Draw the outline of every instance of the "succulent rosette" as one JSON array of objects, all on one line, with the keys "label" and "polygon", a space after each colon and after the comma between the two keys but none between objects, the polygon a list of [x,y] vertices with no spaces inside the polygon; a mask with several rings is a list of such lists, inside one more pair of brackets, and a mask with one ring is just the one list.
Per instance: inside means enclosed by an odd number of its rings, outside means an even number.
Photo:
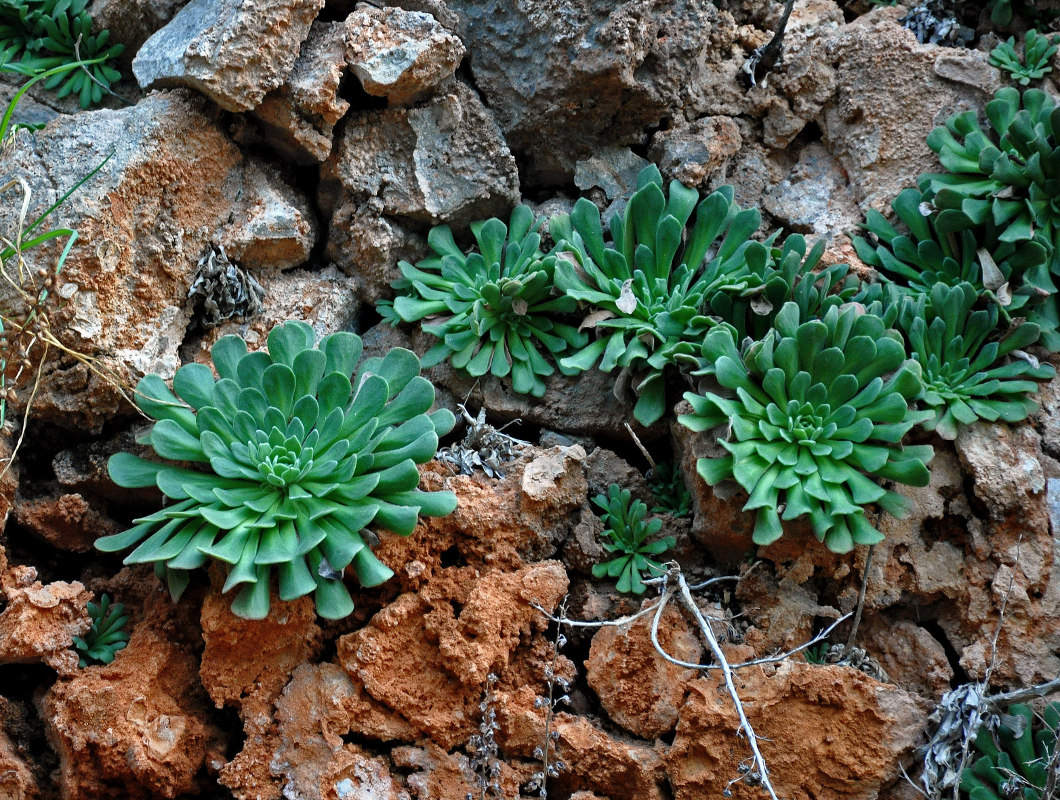
[{"label": "succulent rosette", "polygon": [[911,405],[923,392],[918,363],[907,359],[903,338],[876,316],[854,306],[829,308],[822,319],[801,320],[799,305],[789,301],[777,315],[774,332],[740,350],[733,327],[722,324],[706,335],[702,358],[715,364],[712,374],[721,390],[685,394],[694,411],[679,420],[694,431],[729,426],[720,443],[729,453],[721,458],[699,458],[696,471],[711,485],[733,480],[750,495],[743,509],[758,512],[753,537],[755,544],[768,545],[783,536],[782,521],[808,517],[818,539],[834,552],[848,552],[857,544],[874,544],[883,538],[865,513],[865,506],[874,503],[895,516],[904,516],[911,506],[906,498],[880,484],[885,480],[917,486],[927,485],[933,449],[928,445],[901,446],[902,437],[916,424],[934,413],[913,410]]},{"label": "succulent rosette", "polygon": [[184,590],[191,571],[213,559],[226,565],[225,592],[240,587],[231,608],[237,615],[254,619],[267,615],[274,573],[282,601],[313,594],[321,617],[342,618],[354,607],[342,577],[349,566],[363,586],[376,586],[393,574],[372,552],[362,533],[371,525],[405,536],[413,531],[419,515],[446,515],[456,507],[453,493],[420,491],[417,465],[434,458],[439,438],[456,422],[447,409],[428,413],[434,401],[434,387],[420,375],[420,362],[413,352],[395,348],[382,357],[361,360],[362,342],[355,334],[341,332],[324,337],[316,347],[313,329],[303,322],[286,322],[268,333],[268,351],[248,352],[246,341],[236,336],[221,337],[211,351],[218,378],[204,364],[188,364],[176,371],[172,392],[158,375],[148,375],[137,385],[139,409],[156,421],[144,439],[165,462],[119,452],[109,460],[109,474],[118,485],[131,488],[157,486],[171,503],[159,511],[134,521],[132,529],[96,540],[97,549],[109,552],[135,547],[124,563],[154,563],[176,600]]}]

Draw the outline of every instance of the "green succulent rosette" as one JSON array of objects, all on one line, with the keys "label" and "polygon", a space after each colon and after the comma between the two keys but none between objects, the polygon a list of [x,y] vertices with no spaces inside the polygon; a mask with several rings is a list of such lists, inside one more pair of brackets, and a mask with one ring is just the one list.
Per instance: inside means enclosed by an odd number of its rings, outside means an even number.
[{"label": "green succulent rosette", "polygon": [[44,88],[56,91],[57,97],[76,96],[83,109],[99,103],[112,84],[122,78],[117,69],[107,63],[123,52],[124,44],[109,45],[109,31],[93,32],[93,21],[87,9],[90,0],[0,0],[0,64],[16,66],[19,71],[30,76],[80,61],[87,62],[84,67],[60,72],[48,77],[44,83]]},{"label": "green succulent rosette", "polygon": [[158,375],[148,375],[137,385],[139,409],[156,421],[144,439],[164,461],[150,461],[128,453],[116,453],[108,462],[111,479],[128,488],[157,486],[171,503],[160,511],[137,520],[130,530],[97,540],[96,547],[108,553],[134,548],[123,563],[154,563],[176,600],[189,582],[189,572],[214,559],[227,566],[225,592],[240,587],[231,608],[239,616],[258,620],[268,613],[273,574],[283,601],[313,594],[321,617],[339,619],[354,610],[342,573],[350,565],[362,586],[376,586],[391,577],[392,571],[376,558],[361,534],[370,525],[408,536],[420,515],[445,516],[456,507],[453,493],[420,491],[417,465],[434,458],[439,438],[456,423],[448,409],[429,413],[435,388],[420,375],[420,361],[411,351],[395,348],[383,357],[361,360],[362,342],[355,334],[341,332],[324,337],[316,347],[313,329],[302,321],[276,325],[268,336],[268,351],[248,352],[246,341],[236,336],[222,336],[210,351],[219,379],[203,364],[188,364],[176,371],[172,392]]},{"label": "green succulent rosette", "polygon": [[733,480],[750,495],[743,509],[757,512],[753,542],[767,546],[783,535],[782,521],[808,517],[817,538],[833,551],[843,553],[857,545],[878,543],[883,537],[866,516],[865,506],[874,503],[897,517],[909,513],[909,500],[880,484],[884,480],[918,486],[928,484],[931,446],[901,446],[903,435],[933,413],[913,410],[910,405],[923,393],[919,365],[907,359],[903,339],[876,316],[854,306],[829,308],[823,319],[802,321],[798,304],[789,301],[777,315],[774,332],[740,351],[732,326],[718,326],[703,341],[703,359],[714,364],[712,372],[721,392],[685,393],[694,413],[680,416],[680,422],[696,432],[724,425],[730,428],[720,443],[729,453],[721,458],[700,458],[696,470],[710,486]]},{"label": "green succulent rosette", "polygon": [[990,63],[995,66],[1008,72],[1012,80],[1022,86],[1027,86],[1032,81],[1040,80],[1052,70],[1051,61],[1059,49],[1060,37],[1040,35],[1033,29],[1027,31],[1024,37],[1023,58],[1016,52],[1015,37],[1011,37],[994,48],[990,54]]},{"label": "green succulent rosette", "polygon": [[638,187],[622,213],[612,217],[606,236],[598,207],[582,197],[569,215],[559,214],[550,221],[550,231],[557,244],[556,286],[591,309],[587,321],[598,337],[577,353],[559,361],[562,366],[584,371],[595,366],[607,373],[620,366],[636,375],[634,417],[648,426],[666,414],[665,369],[716,324],[705,310],[705,297],[724,288],[739,293],[752,281],[744,255],[762,218],[756,209],[740,210],[733,200],[733,187],[724,187],[701,200],[697,191],[673,180],[665,193],[660,171],[652,164],[638,175]]},{"label": "green succulent rosette", "polygon": [[[404,278],[394,284],[398,294],[393,303],[380,306],[385,318],[407,322],[423,322],[422,329],[441,340],[424,355],[423,364],[428,368],[449,359],[453,366],[474,377],[490,374],[502,379],[510,376],[515,392],[541,397],[547,388],[544,379],[556,372],[555,361],[585,344],[587,336],[557,317],[574,311],[578,305],[573,298],[557,295],[553,281],[555,257],[543,255],[532,212],[524,205],[513,210],[509,226],[495,218],[470,226],[480,252],[466,254],[456,245],[449,226],[433,227],[427,239],[435,254],[413,265],[404,261],[398,264]],[[559,366],[565,375],[576,371]]]},{"label": "green succulent rosette", "polygon": [[994,224],[992,217],[976,225],[962,212],[952,209],[936,211],[920,190],[909,188],[900,193],[891,206],[904,229],[900,231],[876,210],[869,210],[864,228],[871,238],[855,237],[853,241],[858,257],[878,270],[881,282],[910,297],[927,295],[938,282],[952,287],[965,283],[972,285],[978,296],[998,306],[999,321],[1007,324],[1013,317],[1023,317],[1040,327],[1044,343],[1060,347],[1057,288],[1050,270],[1051,248],[1041,235],[1015,242],[1001,241],[1000,235],[1005,229]]},{"label": "green succulent rosette", "polygon": [[910,354],[921,366],[925,390],[922,401],[933,414],[920,425],[948,440],[955,439],[960,426],[969,425],[979,420],[1019,422],[1039,407],[1029,396],[1039,388],[1036,381],[1052,379],[1056,372],[1050,364],[1041,365],[1029,358],[1010,357],[1014,352],[1037,342],[1040,332],[1037,325],[1025,323],[1010,328],[994,339],[998,326],[998,308],[991,303],[982,309],[974,310],[978,297],[976,289],[966,282],[952,287],[939,283],[926,296],[894,298],[898,304],[897,325],[907,339]]},{"label": "green succulent rosette", "polygon": [[745,257],[750,276],[744,287],[721,286],[708,293],[705,301],[711,315],[733,326],[740,342],[745,338],[761,339],[772,329],[776,315],[786,302],[796,302],[804,319],[822,316],[828,308],[852,300],[857,291],[857,281],[849,272],[849,265],[837,264],[818,269],[825,250],[825,240],[820,240],[808,251],[806,239],[800,234],[791,234],[777,247],[754,242],[746,248]]},{"label": "green succulent rosette", "polygon": [[978,754],[960,774],[960,788],[963,795],[971,800],[1005,800],[1012,797],[1021,800],[1042,800],[1048,779],[1048,768],[1057,743],[1057,733],[1060,728],[1060,702],[1047,705],[1040,716],[1028,705],[1016,704],[1009,707],[995,730],[985,725],[979,728],[973,745]]},{"label": "green succulent rosette", "polygon": [[[1053,97],[1041,90],[1002,88],[985,107],[990,132],[983,132],[974,110],[955,115],[929,135],[928,142],[948,172],[921,176],[919,183],[926,196],[940,212],[940,224],[953,231],[990,225],[996,228],[998,242],[1013,244],[1032,242],[1039,238],[1048,248],[1050,281],[1032,278],[1030,282],[1049,294],[1055,306],[1055,278],[1060,275],[1060,148],[1057,137],[1060,126],[1060,108]],[[1060,349],[1060,337],[1043,324],[1043,344],[1051,349]]]},{"label": "green succulent rosette", "polygon": [[130,637],[124,629],[129,617],[124,612],[124,605],[120,603],[112,603],[108,594],[103,594],[98,603],[88,602],[87,609],[91,622],[91,627],[83,637],[75,636],[73,642],[75,649],[80,653],[79,666],[84,669],[90,662],[108,664],[112,662],[116,654],[127,646]]},{"label": "green succulent rosette", "polygon": [[597,578],[609,577],[616,580],[616,589],[620,592],[644,593],[646,589],[643,579],[644,573],[653,576],[661,575],[665,570],[662,564],[650,557],[663,553],[675,545],[676,539],[671,536],[649,542],[649,538],[655,536],[662,528],[662,519],[646,521],[647,505],[639,500],[632,500],[631,491],[620,488],[617,484],[610,484],[607,495],[599,494],[592,501],[605,512],[602,516],[607,539],[600,542],[606,553],[618,555],[609,561],[594,565],[592,569],[593,576]]}]

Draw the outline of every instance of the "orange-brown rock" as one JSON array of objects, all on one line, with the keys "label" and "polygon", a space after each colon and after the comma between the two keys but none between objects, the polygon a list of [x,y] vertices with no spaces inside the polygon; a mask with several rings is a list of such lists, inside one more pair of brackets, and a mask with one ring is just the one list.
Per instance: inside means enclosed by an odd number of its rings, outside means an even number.
[{"label": "orange-brown rock", "polygon": [[[627,741],[611,736],[582,717],[561,712],[556,714],[552,722],[552,729],[559,734],[554,744],[554,757],[562,761],[565,767],[557,777],[549,780],[549,784],[565,792],[589,790],[616,800],[662,800],[666,797],[659,785],[663,777],[664,763],[656,749],[639,742]],[[537,761],[534,750],[544,746],[546,730],[546,709],[534,707],[538,692],[527,685],[509,692],[502,692],[497,712],[500,725],[499,740],[505,753]]]},{"label": "orange-brown rock", "polygon": [[0,796],[7,800],[33,800],[39,796],[39,791],[30,769],[26,763],[18,754],[14,745],[0,726]]},{"label": "orange-brown rock", "polygon": [[[632,623],[619,627],[603,627],[593,637],[588,659],[585,663],[587,681],[599,698],[604,709],[613,721],[640,737],[650,739],[656,738],[673,729],[678,719],[678,711],[684,702],[689,681],[697,676],[697,671],[677,666],[665,660],[655,650],[651,638],[654,614],[648,614]],[[664,651],[678,660],[698,664],[703,653],[703,647],[675,606],[669,605],[660,620],[658,639]]]},{"label": "orange-brown rock", "polygon": [[0,573],[0,594],[6,602],[0,617],[0,664],[24,664],[40,662],[47,664],[63,676],[74,674],[77,670],[79,658],[73,647],[73,638],[87,631],[91,623],[87,613],[87,604],[92,596],[80,582],[54,582],[45,585],[38,581],[36,568],[18,565]]},{"label": "orange-brown rock", "polygon": [[553,611],[568,586],[564,568],[554,561],[530,565],[511,573],[497,571],[480,576],[470,567],[446,568],[415,593],[406,593],[373,617],[369,625],[338,640],[338,660],[354,681],[362,683],[369,694],[447,750],[467,742],[479,722],[477,708],[488,673],[502,674],[516,649],[545,627],[547,621],[531,602]]},{"label": "orange-brown rock", "polygon": [[90,552],[96,537],[119,532],[120,528],[110,519],[102,514],[81,494],[74,493],[23,501],[15,507],[15,517],[18,523],[27,528],[58,549],[81,553]]},{"label": "orange-brown rock", "polygon": [[60,680],[43,696],[40,706],[50,743],[61,759],[57,779],[64,800],[94,800],[111,797],[133,800],[169,800],[197,789],[197,776],[208,761],[216,766],[220,761],[220,733],[209,720],[205,695],[199,683],[196,659],[173,643],[144,626],[136,628],[127,647],[118,654],[112,664],[88,667],[69,680]]},{"label": "orange-brown rock", "polygon": [[[480,797],[481,787],[478,775],[472,770],[470,760],[462,753],[458,752],[450,754],[436,744],[429,742],[424,747],[406,746],[394,748],[390,754],[396,766],[403,770],[413,770],[406,779],[407,788],[415,800],[445,800],[465,798],[469,792],[474,797]],[[497,755],[500,776],[497,780],[503,797],[517,797],[520,780],[517,772]]]},{"label": "orange-brown rock", "polygon": [[343,23],[315,21],[303,46],[301,52],[283,86],[269,93],[252,113],[261,125],[266,141],[283,155],[296,163],[307,164],[323,161],[330,154],[334,126],[349,108],[349,103],[338,94],[345,75],[345,27]]},{"label": "orange-brown rock", "polygon": [[500,480],[492,479],[480,472],[470,475],[451,475],[451,469],[438,461],[421,469],[424,488],[435,490],[447,488],[457,493],[459,500],[456,510],[448,517],[422,519],[411,537],[385,536],[376,554],[397,574],[394,580],[406,591],[416,589],[442,568],[443,555],[458,555],[460,561],[483,571],[490,569],[516,570],[528,561],[551,557],[588,505],[586,480],[583,467],[584,451],[581,447],[564,448],[556,447],[548,450],[534,449],[526,456],[506,466],[506,476]]},{"label": "orange-brown rock", "polygon": [[364,698],[344,671],[334,664],[301,665],[276,705],[276,734],[271,744],[271,754],[265,753],[259,766],[272,771],[287,800],[354,800],[361,797],[395,800],[408,797],[390,775],[385,761],[369,758],[358,745],[344,743],[343,737],[353,729],[383,740],[410,740],[414,734],[400,719],[391,717]]},{"label": "orange-brown rock", "polygon": [[[890,685],[882,684],[851,668],[813,665],[790,660],[775,667],[748,667],[736,673],[736,686],[770,772],[777,795],[794,800],[846,800],[851,797],[875,797],[881,788],[899,777],[899,763],[910,758],[925,727],[928,704],[920,698]],[[719,673],[692,682],[687,703],[682,709],[676,737],[665,761],[675,800],[699,800],[706,797],[720,797],[727,787],[738,800],[761,797],[762,788],[739,781],[741,764],[750,764],[751,752],[744,738],[737,738],[738,716],[728,695],[720,685]]]},{"label": "orange-brown rock", "polygon": [[[284,184],[275,167],[238,151],[205,101],[184,92],[152,93],[134,107],[59,117],[37,135],[22,137],[5,154],[5,164],[15,164],[34,190],[31,210],[42,211],[63,192],[98,166],[100,170],[58,209],[48,223],[77,229],[79,236],[61,273],[60,294],[76,291],[51,322],[67,346],[92,356],[103,355],[103,369],[116,370],[116,378],[131,381],[149,370],[169,377],[181,363],[177,352],[190,317],[187,296],[199,260],[211,243],[223,245],[230,256],[257,267],[286,268],[305,261],[314,242],[317,222],[303,195]],[[104,420],[118,410],[118,394],[99,374],[74,361],[47,375],[35,401],[34,417],[72,428],[100,431]],[[54,268],[55,251],[36,247],[26,255],[34,267]],[[2,226],[14,225],[13,210],[0,214]],[[6,288],[0,294],[7,306],[19,306]]]},{"label": "orange-brown rock", "polygon": [[316,613],[312,598],[304,597],[291,602],[284,602],[273,596],[268,616],[262,620],[246,620],[235,616],[230,609],[231,597],[220,594],[215,583],[214,591],[207,595],[202,607],[202,628],[205,645],[199,673],[203,685],[218,708],[226,705],[236,707],[242,719],[245,737],[243,750],[222,769],[219,781],[230,788],[237,798],[278,797],[279,785],[267,771],[253,768],[272,744],[267,735],[271,727],[273,705],[296,668],[314,657],[320,649],[321,633],[316,623]]}]

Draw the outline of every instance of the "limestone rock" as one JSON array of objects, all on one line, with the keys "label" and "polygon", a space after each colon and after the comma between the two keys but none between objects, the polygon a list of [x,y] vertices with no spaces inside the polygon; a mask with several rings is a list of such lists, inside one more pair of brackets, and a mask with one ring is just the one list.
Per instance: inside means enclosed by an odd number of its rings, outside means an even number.
[{"label": "limestone rock", "polygon": [[574,184],[581,190],[601,189],[607,200],[627,198],[637,190],[637,176],[649,164],[647,160],[624,147],[601,147],[586,158],[575,162]]},{"label": "limestone rock", "polygon": [[732,15],[706,0],[680,0],[674,3],[608,2],[597,0],[575,4],[544,0],[509,5],[501,15],[491,0],[452,0],[449,4],[460,16],[460,34],[470,53],[472,71],[512,148],[528,158],[526,172],[535,182],[562,183],[570,180],[577,160],[589,157],[603,146],[626,146],[643,141],[644,130],[687,103],[698,109],[700,98],[710,93],[702,79],[710,70],[709,61],[729,48],[735,28]]},{"label": "limestone rock", "polygon": [[120,57],[121,62],[126,66],[130,64],[133,58],[147,39],[170,21],[174,17],[186,0],[93,0],[90,10],[96,30],[110,30],[109,43],[120,43],[126,46]]},{"label": "limestone rock", "polygon": [[353,291],[363,302],[375,304],[381,299],[393,297],[392,283],[402,277],[398,264],[402,259],[414,264],[427,254],[426,238],[410,230],[395,219],[372,212],[370,201],[364,204],[343,203],[332,216],[329,228],[326,255],[350,277]]},{"label": "limestone rock", "polygon": [[[302,195],[282,182],[274,168],[243,154],[229,140],[203,101],[180,92],[151,94],[134,107],[91,112],[58,119],[33,137],[21,137],[7,153],[5,164],[16,164],[34,190],[31,209],[43,210],[64,191],[102,163],[100,170],[56,211],[49,224],[78,229],[79,237],[61,273],[62,285],[77,291],[52,323],[63,327],[65,343],[89,356],[102,356],[101,368],[132,384],[147,371],[171,377],[180,363],[177,352],[190,316],[186,297],[201,256],[213,242],[261,267],[284,268],[304,260],[315,241],[315,222]],[[37,419],[95,432],[120,409],[118,392],[82,363],[69,366],[49,365],[33,411]],[[26,254],[33,267],[52,265],[57,252],[39,247]],[[9,230],[14,221],[15,206],[0,214],[0,227]],[[0,302],[17,307],[6,291],[0,293]]]},{"label": "limestone rock", "polygon": [[376,212],[432,224],[446,222],[456,226],[495,215],[505,216],[519,198],[519,180],[515,162],[490,112],[466,85],[454,81],[445,92],[416,108],[394,108],[350,114],[338,145],[322,168],[321,204],[333,211],[343,204],[376,198]]},{"label": "limestone rock", "polygon": [[849,243],[848,232],[857,230],[857,226],[864,220],[842,166],[821,143],[815,141],[802,149],[798,161],[787,177],[771,188],[763,198],[762,205],[784,228],[785,232],[797,232]]},{"label": "limestone rock", "polygon": [[[927,134],[954,113],[982,106],[990,97],[983,89],[937,75],[934,64],[944,48],[917,43],[914,35],[897,24],[901,9],[879,8],[843,28],[829,43],[828,53],[836,68],[837,91],[822,112],[821,127],[827,146],[847,172],[859,203],[883,211],[901,190],[914,184],[919,174],[938,171],[938,161],[926,143]],[[987,54],[967,50],[968,58],[987,59]]]},{"label": "limestone rock", "polygon": [[112,795],[136,800],[173,799],[197,788],[197,775],[207,760],[219,757],[219,733],[209,721],[194,658],[175,643],[142,626],[132,633],[129,644],[112,663],[80,671],[72,679],[54,684],[41,701],[41,713],[47,725],[49,740],[61,759],[57,779],[62,796],[71,800],[89,800]]},{"label": "limestone rock", "polygon": [[1045,489],[1045,478],[1040,462],[1040,436],[1029,426],[1010,428],[1006,425],[978,422],[970,426],[962,426],[955,442],[962,463],[975,480],[974,489],[976,496],[987,505],[993,515],[1002,516],[1020,511],[1032,497]]},{"label": "limestone rock", "polygon": [[44,584],[37,580],[37,569],[27,566],[15,566],[8,569],[0,550],[0,565],[6,569],[0,574],[0,592],[6,602],[0,615],[0,664],[26,664],[42,662],[64,677],[77,672],[79,657],[73,649],[73,637],[84,634],[91,625],[86,608],[91,596],[80,582],[55,582]]},{"label": "limestone rock", "polygon": [[312,23],[324,4],[322,0],[271,0],[265,3],[248,4],[238,0],[190,0],[171,21],[148,39],[133,60],[134,75],[142,88],[183,86],[197,89],[227,111],[248,111],[256,107],[268,92],[279,87],[292,69],[302,43],[307,37]]},{"label": "limestone rock", "polygon": [[279,784],[269,773],[252,768],[268,750],[273,705],[296,668],[314,657],[320,648],[321,632],[315,623],[316,615],[312,599],[303,597],[291,602],[282,602],[273,595],[268,616],[262,620],[246,620],[235,616],[230,609],[231,598],[220,594],[215,588],[204,600],[202,611],[202,628],[205,645],[200,668],[202,683],[217,707],[234,706],[242,718],[245,737],[244,748],[221,771],[220,782],[230,788],[237,797],[279,796]]},{"label": "limestone rock", "polygon": [[[665,766],[656,750],[641,743],[620,740],[591,724],[586,718],[558,712],[554,717],[551,728],[559,734],[555,744],[555,754],[569,767],[548,783],[562,792],[589,791],[617,800],[661,800],[667,796],[659,786]],[[502,695],[498,710],[500,744],[505,752],[525,758],[534,758],[534,751],[541,746],[545,736],[545,710],[534,707],[534,690],[527,685],[517,691]]]},{"label": "limestone rock", "polygon": [[401,8],[383,8],[362,4],[346,20],[346,61],[369,95],[387,98],[390,105],[407,105],[424,95],[455,72],[465,52],[460,39],[448,32],[431,14],[418,11],[407,11]]},{"label": "limestone rock", "polygon": [[[875,798],[881,788],[898,778],[900,761],[912,762],[912,752],[925,728],[928,704],[922,699],[849,668],[801,664],[793,660],[783,662],[774,671],[757,667],[740,670],[737,685],[748,718],[755,730],[777,794],[795,800],[844,800],[851,797]],[[691,683],[689,699],[682,709],[676,737],[667,758],[667,769],[675,800],[720,796],[727,787],[738,800],[760,797],[761,787],[729,782],[740,775],[739,765],[751,756],[745,740],[734,738],[739,721],[727,692],[719,691],[718,673]]]},{"label": "limestone rock", "polygon": [[657,133],[653,138],[649,155],[659,166],[664,175],[670,176],[688,186],[701,187],[716,173],[724,169],[729,159],[739,151],[743,143],[739,128],[731,118],[719,115],[705,117],[688,124]]},{"label": "limestone rock", "polygon": [[[647,615],[630,624],[619,627],[603,627],[594,635],[586,667],[588,683],[598,696],[604,709],[613,721],[640,737],[648,739],[658,738],[672,729],[678,718],[678,711],[685,701],[687,683],[697,676],[696,671],[679,667],[665,660],[656,652],[651,639],[652,615]],[[663,649],[674,658],[691,663],[699,663],[703,653],[703,647],[675,607],[670,606],[663,615],[659,629],[659,642]]]},{"label": "limestone rock", "polygon": [[265,141],[282,155],[298,164],[311,164],[324,161],[331,152],[334,126],[347,112],[350,104],[338,94],[345,75],[345,27],[341,22],[317,22],[313,24],[297,60],[283,85],[266,95],[252,113],[262,128]]}]

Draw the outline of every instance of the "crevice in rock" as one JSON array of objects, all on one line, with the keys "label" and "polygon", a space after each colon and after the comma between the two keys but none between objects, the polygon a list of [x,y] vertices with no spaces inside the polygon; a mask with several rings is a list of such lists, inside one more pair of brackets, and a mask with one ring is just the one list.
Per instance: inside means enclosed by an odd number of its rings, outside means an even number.
[{"label": "crevice in rock", "polygon": [[953,677],[951,681],[952,688],[971,682],[971,678],[960,663],[960,655],[949,639],[945,631],[936,619],[919,618],[915,620],[917,625],[927,632],[942,645],[947,659],[953,671]]},{"label": "crevice in rock", "polygon": [[44,722],[35,703],[28,699],[46,690],[57,679],[54,670],[42,664],[9,664],[0,666],[0,686],[3,692],[0,696],[0,729],[9,737],[17,752],[27,763],[41,792],[41,800],[51,800],[59,798],[58,788],[53,781],[53,773],[59,768],[59,757],[48,741]]}]

